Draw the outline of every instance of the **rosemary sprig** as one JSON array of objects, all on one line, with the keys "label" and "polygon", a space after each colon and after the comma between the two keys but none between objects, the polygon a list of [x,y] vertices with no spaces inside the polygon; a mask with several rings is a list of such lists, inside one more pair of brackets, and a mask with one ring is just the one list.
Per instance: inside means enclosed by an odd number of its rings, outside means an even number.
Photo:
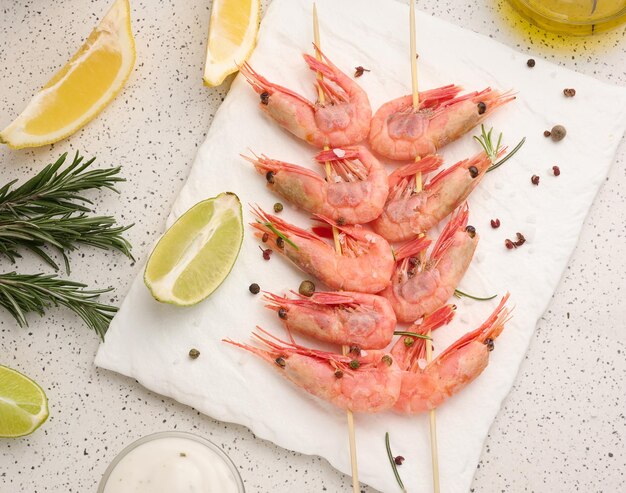
[{"label": "rosemary sprig", "polygon": [[8,257],[12,262],[21,256],[18,248],[23,247],[32,251],[55,269],[59,268],[56,262],[41,248],[47,244],[57,248],[63,258],[66,270],[69,274],[69,261],[65,252],[74,251],[78,245],[89,245],[106,250],[111,249],[117,250],[134,260],[130,250],[132,245],[121,235],[131,226],[115,226],[115,219],[108,216],[101,216],[91,217],[81,213],[77,215],[66,214],[62,216],[52,214],[37,216],[26,219],[18,219],[11,216],[6,216],[0,213],[0,253]]},{"label": "rosemary sprig", "polygon": [[44,316],[45,310],[53,306],[65,306],[82,318],[86,324],[98,334],[102,340],[114,315],[117,311],[116,307],[100,303],[94,300],[101,294],[110,291],[110,289],[94,290],[85,290],[85,285],[81,283],[60,279],[55,275],[36,274],[32,275],[22,275],[11,272],[0,275],[0,306],[4,307],[16,320],[20,326],[27,326],[26,313],[34,312]]},{"label": "rosemary sprig", "polygon": [[114,184],[127,181],[118,175],[121,168],[100,169],[86,170],[94,162],[95,158],[84,161],[77,151],[71,164],[60,173],[59,169],[64,163],[68,153],[64,153],[55,163],[48,165],[35,176],[18,187],[11,189],[17,180],[12,181],[0,188],[0,213],[10,212],[19,216],[30,216],[35,214],[64,213],[80,211],[89,213],[91,209],[84,204],[93,204],[89,199],[80,194],[84,191],[105,188],[118,193]]},{"label": "rosemary sprig", "polygon": [[299,249],[296,244],[285,235],[281,232],[270,222],[266,222],[262,224],[267,227],[275,234],[297,250],[299,250]]},{"label": "rosemary sprig", "polygon": [[91,245],[99,248],[117,250],[134,260],[130,251],[131,245],[122,235],[130,226],[116,226],[115,220],[108,216],[89,217],[91,201],[80,194],[86,190],[107,188],[117,192],[113,185],[125,180],[118,176],[120,168],[86,170],[95,160],[84,161],[77,152],[72,162],[64,171],[58,171],[68,155],[64,153],[56,162],[47,166],[34,177],[14,189],[15,180],[0,188],[0,252],[12,261],[21,256],[19,252],[20,247],[29,249],[57,270],[58,265],[43,248],[47,245],[60,250],[68,274],[70,265],[66,254],[81,244]]},{"label": "rosemary sprig", "polygon": [[408,331],[394,331],[394,335],[399,335],[408,336],[416,338],[419,338],[427,340],[432,340],[432,338],[431,337],[426,335]]},{"label": "rosemary sprig", "polygon": [[505,156],[500,161],[496,162],[495,161],[501,148],[502,136],[504,135],[500,132],[496,145],[493,144],[492,136],[493,128],[486,132],[484,125],[481,124],[481,136],[473,136],[473,139],[479,143],[493,164],[486,170],[488,172],[492,171],[502,165],[516,153],[523,145],[526,139],[525,137]]},{"label": "rosemary sprig", "polygon": [[402,493],[406,493],[406,489],[402,481],[396,466],[395,460],[391,451],[389,438],[389,434],[387,431],[385,434],[385,444],[388,456],[393,472],[399,486],[400,486]]},{"label": "rosemary sprig", "polygon": [[458,289],[455,289],[454,294],[454,296],[458,298],[465,297],[475,300],[480,301],[486,301],[491,300],[497,297],[497,293],[492,296],[488,297],[478,297],[464,292]]}]

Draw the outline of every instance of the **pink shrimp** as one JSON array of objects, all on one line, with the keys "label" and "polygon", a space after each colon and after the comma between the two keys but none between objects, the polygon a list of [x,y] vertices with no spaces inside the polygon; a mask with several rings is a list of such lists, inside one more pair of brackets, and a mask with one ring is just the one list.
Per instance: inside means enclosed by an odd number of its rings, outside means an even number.
[{"label": "pink shrimp", "polygon": [[262,348],[240,343],[227,339],[226,342],[249,351],[274,366],[286,378],[311,394],[340,408],[355,412],[372,413],[384,411],[393,407],[399,396],[402,377],[402,373],[390,355],[381,351],[368,351],[359,355],[353,354],[344,356],[337,354],[309,349],[295,343],[281,340],[256,327],[263,335],[256,333],[252,335],[266,347]]},{"label": "pink shrimp", "polygon": [[310,297],[295,294],[297,298],[289,298],[267,293],[266,298],[268,302],[267,307],[278,312],[283,323],[288,330],[311,336],[319,340],[340,345],[355,346],[365,349],[383,349],[392,341],[396,324],[396,318],[390,303],[383,297],[371,294],[344,291],[342,292],[316,292]]},{"label": "pink shrimp", "polygon": [[402,160],[413,160],[418,157],[436,153],[440,148],[462,136],[481,122],[497,108],[516,98],[511,92],[502,93],[488,88],[482,91],[437,101],[436,104],[421,99],[419,111],[414,111],[412,107],[412,96],[405,96],[389,101],[380,107],[372,119],[369,141],[373,151],[391,159]]},{"label": "pink shrimp", "polygon": [[[490,351],[494,350],[494,340],[499,336],[510,317],[510,311],[504,306],[510,295],[506,294],[490,317],[477,329],[463,336],[422,369],[418,360],[420,354],[416,352],[404,361],[396,360],[403,370],[402,375],[402,385],[400,395],[394,407],[395,411],[405,414],[413,414],[425,412],[438,407],[450,397],[463,389],[481,374],[488,364]],[[397,344],[403,346],[404,342],[400,339]]]},{"label": "pink shrimp", "polygon": [[335,226],[340,232],[338,237],[341,248],[341,254],[319,236],[290,224],[275,216],[266,213],[257,208],[252,210],[258,221],[251,224],[257,231],[256,236],[262,238],[267,233],[267,240],[265,244],[291,261],[302,270],[316,277],[333,289],[373,293],[379,292],[389,285],[394,265],[393,253],[389,244],[384,238],[357,225],[351,226],[340,225],[321,215],[314,215],[323,225],[320,232],[330,231],[330,227]]},{"label": "pink shrimp", "polygon": [[[490,158],[483,152],[471,158],[463,160],[437,174],[419,192],[415,192],[415,175],[416,171],[436,169],[442,160],[437,156],[427,156],[421,160],[396,169],[389,177],[389,186],[390,192],[382,214],[371,223],[372,229],[391,242],[404,241],[415,237],[415,235],[424,233],[436,225],[467,199],[476,186],[480,183],[491,163]],[[498,155],[502,155],[506,149],[502,149]]]},{"label": "pink shrimp", "polygon": [[323,77],[316,80],[316,87],[325,94],[325,102],[312,102],[292,91],[269,81],[257,73],[245,62],[240,71],[260,96],[260,108],[292,134],[316,147],[337,147],[357,144],[365,139],[368,135],[372,113],[368,97],[364,90],[354,81],[340,70],[316,47],[317,51],[322,55],[322,62],[307,54],[302,55],[311,70],[321,73]]},{"label": "pink shrimp", "polygon": [[455,289],[469,266],[479,239],[474,227],[467,225],[469,211],[467,205],[463,205],[452,217],[440,235],[427,261],[420,260],[417,255],[423,255],[430,242],[426,237],[420,237],[401,246],[395,253],[397,261],[391,284],[380,294],[390,301],[399,322],[412,322],[438,309],[453,295]]},{"label": "pink shrimp", "polygon": [[271,159],[264,156],[246,159],[253,163],[257,171],[266,177],[268,187],[295,205],[306,211],[323,215],[344,224],[359,224],[371,221],[380,215],[388,195],[388,178],[384,167],[366,148],[358,146],[320,152],[316,157],[319,163],[329,163],[332,172],[329,180],[307,168]]}]

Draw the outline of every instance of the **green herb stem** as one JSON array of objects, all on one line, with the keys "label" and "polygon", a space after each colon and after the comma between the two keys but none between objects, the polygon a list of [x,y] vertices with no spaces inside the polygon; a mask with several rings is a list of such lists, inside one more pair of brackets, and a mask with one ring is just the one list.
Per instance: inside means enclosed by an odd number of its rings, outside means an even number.
[{"label": "green herb stem", "polygon": [[427,340],[432,340],[432,338],[431,337],[426,335],[408,331],[394,331],[394,335],[401,335],[424,339]]},{"label": "green herb stem", "polygon": [[481,146],[493,164],[487,169],[487,172],[492,171],[502,165],[514,155],[518,152],[525,142],[526,138],[525,137],[505,156],[499,161],[495,163],[501,148],[503,133],[499,134],[496,145],[495,146],[492,139],[493,127],[487,132],[485,129],[484,125],[481,125],[481,136],[473,136],[473,139],[477,141]]},{"label": "green herb stem", "polygon": [[55,275],[36,274],[32,275],[22,275],[11,272],[0,275],[0,306],[4,307],[15,319],[20,326],[29,326],[25,315],[31,311],[43,316],[48,308],[55,306],[65,306],[82,318],[86,325],[92,329],[104,340],[104,336],[114,315],[117,311],[116,307],[97,302],[96,299],[99,295],[110,291],[110,289],[94,290],[86,290],[84,284],[67,280],[60,279]]},{"label": "green herb stem", "polygon": [[270,222],[262,223],[265,224],[263,225],[269,228],[272,232],[281,238],[290,245],[297,250],[299,249],[295,243],[287,237],[281,232]]},{"label": "green herb stem", "polygon": [[403,493],[406,493],[406,489],[402,481],[397,468],[394,457],[391,450],[389,437],[389,433],[387,431],[385,434],[385,444],[388,456],[393,472],[398,484],[401,489]]},{"label": "green herb stem", "polygon": [[492,296],[486,297],[478,297],[464,292],[458,289],[455,289],[454,295],[458,298],[465,297],[475,300],[480,301],[488,301],[493,299],[497,297],[497,293]]}]

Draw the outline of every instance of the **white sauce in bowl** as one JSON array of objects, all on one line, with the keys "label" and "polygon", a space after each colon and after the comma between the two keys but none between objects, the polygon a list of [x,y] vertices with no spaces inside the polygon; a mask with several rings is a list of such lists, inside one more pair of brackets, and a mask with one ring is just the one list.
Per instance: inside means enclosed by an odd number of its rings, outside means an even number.
[{"label": "white sauce in bowl", "polygon": [[225,459],[199,441],[181,437],[162,437],[142,443],[130,451],[115,465],[106,482],[103,493],[240,493],[239,483]]}]

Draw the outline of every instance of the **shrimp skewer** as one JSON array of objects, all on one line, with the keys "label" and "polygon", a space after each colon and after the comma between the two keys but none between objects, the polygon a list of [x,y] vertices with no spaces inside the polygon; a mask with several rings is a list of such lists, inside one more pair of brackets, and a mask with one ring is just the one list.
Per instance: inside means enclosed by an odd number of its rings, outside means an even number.
[{"label": "shrimp skewer", "polygon": [[[510,317],[510,310],[504,306],[510,295],[506,294],[502,299],[499,305],[487,320],[477,329],[464,335],[431,362],[422,369],[419,364],[417,353],[406,359],[394,358],[395,362],[402,363],[402,386],[400,396],[394,407],[395,411],[405,414],[415,414],[429,411],[438,407],[449,398],[463,389],[481,374],[488,364],[490,351],[494,350],[494,340],[499,336]],[[397,345],[404,345],[404,341],[399,340]]]},{"label": "shrimp skewer", "polygon": [[443,230],[426,262],[421,262],[417,256],[426,250],[431,241],[424,237],[420,237],[401,246],[396,252],[396,266],[391,285],[380,294],[390,300],[399,322],[412,322],[438,309],[451,297],[470,264],[479,239],[474,227],[467,225],[469,211],[467,205],[463,205],[453,216]]},{"label": "shrimp skewer", "polygon": [[372,119],[369,140],[372,149],[377,153],[391,159],[402,160],[409,160],[435,153],[445,145],[459,138],[480,123],[498,108],[516,98],[510,91],[502,93],[489,87],[479,92],[474,92],[429,105],[420,98],[419,111],[412,108],[412,95],[404,96],[388,102],[381,106]]},{"label": "shrimp skewer", "polygon": [[381,214],[388,195],[388,178],[384,167],[366,148],[357,146],[320,152],[315,159],[321,164],[330,163],[331,174],[327,179],[307,168],[262,156],[253,158],[244,157],[254,165],[257,171],[266,177],[268,188],[303,210],[323,215],[344,224],[358,224],[370,222]]},{"label": "shrimp skewer", "polygon": [[308,349],[293,342],[282,341],[257,327],[260,332],[252,335],[265,347],[261,348],[236,342],[229,339],[223,341],[251,352],[275,367],[284,377],[313,395],[333,404],[342,409],[355,412],[374,413],[381,412],[392,408],[399,397],[402,373],[389,354],[382,351],[368,351],[367,354],[357,355],[353,353],[345,356],[333,353]]},{"label": "shrimp skewer", "polygon": [[[467,199],[470,194],[482,180],[491,164],[491,159],[484,153],[479,153],[472,158],[463,160],[437,174],[418,192],[415,186],[415,173],[424,167],[424,161],[433,162],[427,171],[437,168],[442,159],[437,156],[427,156],[421,160],[396,169],[389,177],[390,192],[382,214],[370,224],[378,234],[393,242],[409,240],[418,234],[424,233],[436,225]],[[506,149],[502,149],[497,156],[503,155]]]},{"label": "shrimp skewer", "polygon": [[371,294],[344,291],[335,293],[331,292],[316,292],[310,297],[295,294],[297,298],[288,298],[269,293],[265,297],[268,302],[267,307],[280,313],[281,319],[287,330],[304,334],[325,342],[366,349],[383,349],[392,341],[396,324],[396,318],[390,303],[383,297]]},{"label": "shrimp skewer", "polygon": [[366,293],[377,293],[389,285],[394,263],[391,247],[385,239],[359,226],[342,226],[320,215],[315,215],[316,219],[326,225],[314,230],[324,233],[334,226],[340,231],[338,238],[341,248],[341,254],[322,239],[311,232],[299,228],[275,216],[266,213],[258,208],[254,208],[253,213],[259,221],[251,224],[257,231],[255,236],[262,238],[267,234],[266,245],[292,262],[302,270],[316,277],[333,289],[355,291]]},{"label": "shrimp skewer", "polygon": [[282,86],[272,83],[253,70],[249,64],[244,63],[240,71],[260,97],[260,108],[280,125],[297,137],[318,148],[328,147],[337,147],[357,144],[365,139],[368,135],[372,113],[368,96],[359,85],[339,69],[314,45],[316,50],[320,55],[321,61],[307,54],[303,55],[305,61],[311,70],[319,73],[324,77],[316,79],[316,88],[324,94],[324,101],[311,102],[302,96]]}]

